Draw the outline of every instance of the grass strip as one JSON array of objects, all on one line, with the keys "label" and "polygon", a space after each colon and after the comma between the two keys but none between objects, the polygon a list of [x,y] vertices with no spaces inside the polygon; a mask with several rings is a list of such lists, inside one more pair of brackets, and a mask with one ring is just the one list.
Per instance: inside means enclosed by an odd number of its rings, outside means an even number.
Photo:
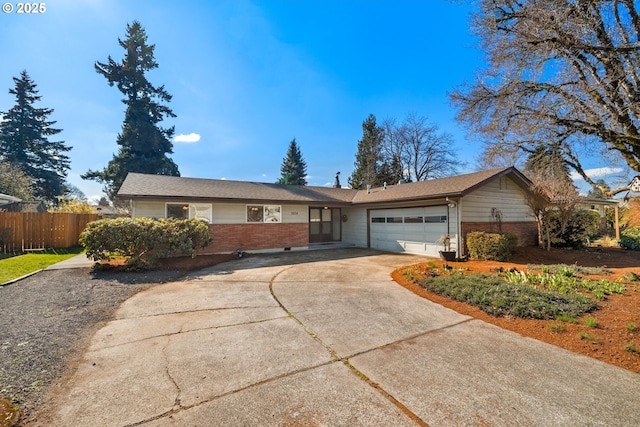
[{"label": "grass strip", "polygon": [[78,248],[60,249],[51,249],[36,253],[29,253],[8,258],[0,259],[0,285],[12,280],[47,267],[51,265],[75,256],[83,252],[83,248],[77,247]]},{"label": "grass strip", "polygon": [[599,307],[597,303],[588,297],[577,292],[561,293],[541,289],[525,284],[508,283],[499,277],[483,274],[474,274],[468,275],[455,274],[447,276],[428,277],[417,282],[422,287],[434,293],[478,307],[488,314],[498,317],[505,316],[512,316],[528,319],[555,319],[561,316],[578,317]]}]

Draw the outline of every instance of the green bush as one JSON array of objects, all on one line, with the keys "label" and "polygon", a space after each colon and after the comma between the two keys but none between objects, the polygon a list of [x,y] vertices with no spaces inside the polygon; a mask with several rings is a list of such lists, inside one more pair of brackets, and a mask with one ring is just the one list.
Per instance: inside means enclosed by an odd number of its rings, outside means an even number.
[{"label": "green bush", "polygon": [[127,267],[134,270],[148,268],[156,264],[158,258],[171,256],[188,255],[194,256],[197,250],[209,244],[212,241],[208,225],[202,221],[193,219],[184,219],[118,218],[100,220],[89,223],[80,236],[80,244],[85,247],[87,256],[94,261],[107,260],[115,258],[125,258]]},{"label": "green bush", "polygon": [[585,246],[591,238],[597,236],[601,221],[599,213],[593,210],[580,210],[575,212],[566,228],[565,234],[561,236],[568,246],[575,248],[579,248]]},{"label": "green bush", "polygon": [[515,234],[506,232],[500,233],[476,232],[471,232],[467,234],[467,245],[470,257],[475,259],[486,260],[507,261],[510,257],[514,248],[517,243],[517,237]]},{"label": "green bush", "polygon": [[632,250],[640,250],[640,227],[634,227],[626,229],[622,232],[620,237],[619,244],[622,248]]},{"label": "green bush", "polygon": [[568,219],[564,231],[561,230],[561,215],[559,211],[554,211],[550,212],[547,218],[550,228],[550,233],[552,237],[552,245],[556,247],[560,247],[583,248],[589,241],[589,239],[597,235],[601,220],[598,212],[591,210],[579,210],[572,213]]}]

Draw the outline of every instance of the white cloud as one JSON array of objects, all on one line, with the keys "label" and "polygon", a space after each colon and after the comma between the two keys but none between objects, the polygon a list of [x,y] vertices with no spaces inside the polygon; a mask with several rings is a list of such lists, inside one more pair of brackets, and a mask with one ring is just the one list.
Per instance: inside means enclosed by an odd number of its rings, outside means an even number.
[{"label": "white cloud", "polygon": [[174,142],[183,143],[194,143],[198,142],[201,138],[200,134],[195,133],[191,133],[189,134],[180,134],[175,136],[174,138]]},{"label": "white cloud", "polygon": [[[618,168],[605,167],[601,168],[586,169],[585,171],[586,175],[591,178],[596,178],[604,176],[622,172],[624,168]],[[583,179],[576,171],[570,173],[572,180],[581,180]]]}]

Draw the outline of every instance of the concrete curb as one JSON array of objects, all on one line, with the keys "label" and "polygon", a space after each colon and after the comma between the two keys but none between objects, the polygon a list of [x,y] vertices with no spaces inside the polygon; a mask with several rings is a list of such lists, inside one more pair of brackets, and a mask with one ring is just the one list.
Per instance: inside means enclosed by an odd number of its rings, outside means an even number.
[{"label": "concrete curb", "polygon": [[10,285],[29,277],[40,272],[44,270],[45,269],[41,269],[34,271],[35,272],[28,273],[22,276],[11,280],[4,283],[0,284],[0,287],[2,287]]}]

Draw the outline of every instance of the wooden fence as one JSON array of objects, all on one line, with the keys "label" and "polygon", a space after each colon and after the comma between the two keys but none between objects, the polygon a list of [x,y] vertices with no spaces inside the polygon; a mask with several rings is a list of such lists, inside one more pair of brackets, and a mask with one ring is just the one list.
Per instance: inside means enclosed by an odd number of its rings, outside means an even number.
[{"label": "wooden fence", "polygon": [[14,251],[35,250],[49,248],[68,248],[78,245],[79,236],[88,223],[97,219],[97,214],[44,213],[12,212],[0,212],[0,251]]}]

